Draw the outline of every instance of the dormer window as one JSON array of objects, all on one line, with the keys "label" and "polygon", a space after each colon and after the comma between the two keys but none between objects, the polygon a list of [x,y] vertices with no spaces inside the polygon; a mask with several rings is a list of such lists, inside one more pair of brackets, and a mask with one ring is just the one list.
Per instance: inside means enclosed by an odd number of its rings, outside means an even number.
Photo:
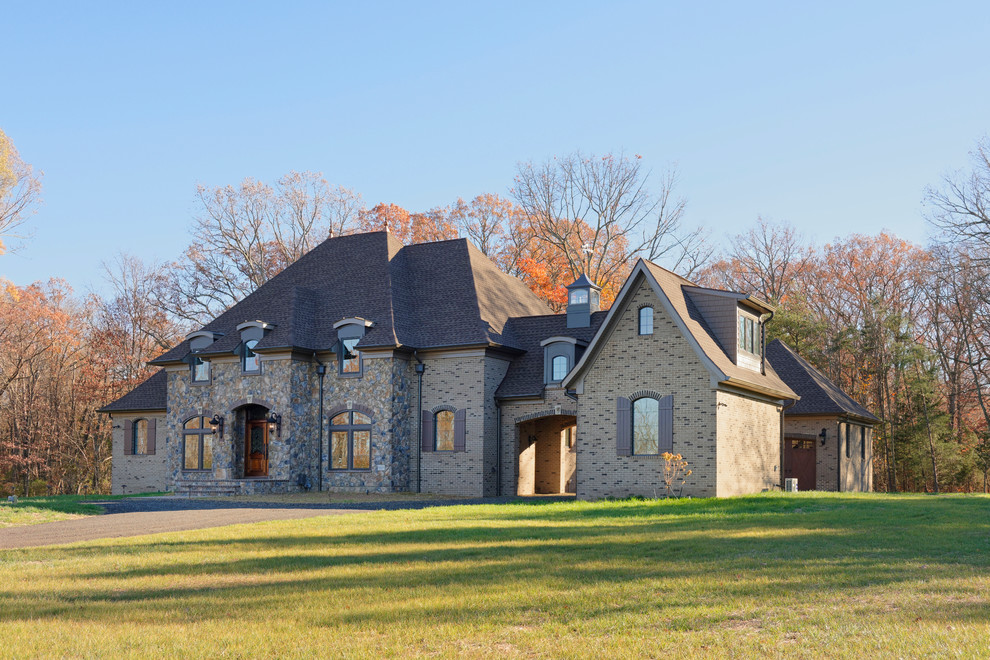
[{"label": "dormer window", "polygon": [[209,361],[197,356],[193,356],[192,361],[192,381],[198,383],[209,382],[211,376],[210,363]]},{"label": "dormer window", "polygon": [[245,342],[242,361],[242,368],[244,372],[251,373],[260,371],[260,359],[257,353],[253,350],[260,340],[252,339]]},{"label": "dormer window", "polygon": [[743,314],[739,314],[738,319],[738,348],[753,355],[760,356],[762,353],[762,344],[760,334],[760,324],[758,320],[750,316]]},{"label": "dormer window", "polygon": [[367,329],[374,325],[371,321],[358,317],[344,318],[333,325],[337,332],[338,339],[337,350],[338,373],[342,376],[349,377],[360,377],[363,372],[362,352],[356,348],[358,344],[364,336]]},{"label": "dormer window", "polygon": [[260,356],[255,350],[267,332],[275,328],[273,324],[259,320],[254,321],[247,321],[238,325],[236,329],[240,334],[240,343],[234,352],[240,357],[242,374],[259,374],[261,370],[261,361]]},{"label": "dormer window", "polygon": [[554,382],[558,382],[562,381],[569,371],[568,357],[561,355],[559,355],[552,358],[552,370],[551,380]]},{"label": "dormer window", "polygon": [[549,386],[558,387],[581,356],[586,345],[586,342],[565,336],[556,336],[545,339],[541,342],[544,352],[544,383]]}]

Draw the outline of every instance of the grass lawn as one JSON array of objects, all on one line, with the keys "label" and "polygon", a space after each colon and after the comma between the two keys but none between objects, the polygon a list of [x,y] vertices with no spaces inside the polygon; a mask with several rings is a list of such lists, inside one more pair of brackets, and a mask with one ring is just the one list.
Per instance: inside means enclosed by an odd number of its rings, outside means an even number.
[{"label": "grass lawn", "polygon": [[987,657],[990,648],[990,499],[979,496],[777,494],[720,500],[533,503],[375,512],[248,525],[8,552],[0,555],[0,630],[6,656],[263,657],[309,656],[668,657]]},{"label": "grass lawn", "polygon": [[148,495],[155,495],[161,493],[148,493],[140,495],[115,496],[99,495],[66,495],[19,498],[16,504],[10,504],[5,499],[0,501],[0,528],[57,521],[102,513],[102,508],[90,502]]}]

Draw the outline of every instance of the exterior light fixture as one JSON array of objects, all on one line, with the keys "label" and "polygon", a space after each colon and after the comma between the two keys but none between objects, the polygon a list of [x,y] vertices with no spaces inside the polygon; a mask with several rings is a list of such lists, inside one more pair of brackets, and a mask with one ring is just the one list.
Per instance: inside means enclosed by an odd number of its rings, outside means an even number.
[{"label": "exterior light fixture", "polygon": [[224,421],[224,417],[219,414],[215,414],[209,422],[212,430],[212,434],[214,435],[223,436]]},{"label": "exterior light fixture", "polygon": [[823,447],[826,443],[827,435],[827,428],[822,428],[821,432],[820,432],[819,436],[821,439],[821,444]]},{"label": "exterior light fixture", "polygon": [[273,412],[271,412],[267,419],[269,435],[274,435],[280,439],[281,433],[282,418],[280,414]]}]

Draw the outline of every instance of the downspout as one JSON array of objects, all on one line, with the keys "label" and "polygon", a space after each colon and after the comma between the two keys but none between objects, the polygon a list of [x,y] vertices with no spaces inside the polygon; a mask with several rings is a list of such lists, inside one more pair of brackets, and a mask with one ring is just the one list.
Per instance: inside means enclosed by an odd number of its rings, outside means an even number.
[{"label": "downspout", "polygon": [[766,376],[766,324],[772,320],[775,314],[773,311],[769,311],[769,315],[766,319],[761,321],[760,327],[761,331],[761,374]]},{"label": "downspout", "polygon": [[495,398],[496,414],[496,472],[497,476],[496,487],[496,497],[501,497],[502,493],[502,486],[501,482],[502,476],[502,429],[501,425],[502,421],[502,411],[499,400]]},{"label": "downspout", "polygon": [[417,394],[418,396],[416,424],[417,428],[417,441],[416,445],[417,461],[417,487],[416,492],[421,494],[421,471],[422,449],[422,400],[423,374],[425,370],[425,365],[419,357],[417,351],[413,350],[413,356],[418,363],[414,367],[418,377],[418,383]]},{"label": "downspout", "polygon": [[325,366],[317,357],[316,351],[312,356],[317,365],[316,371],[319,378],[319,421],[318,425],[319,431],[318,439],[319,455],[318,486],[318,492],[323,491],[323,474],[324,456],[323,445],[324,401],[324,382],[326,370]]},{"label": "downspout", "polygon": [[841,475],[842,465],[842,443],[843,441],[841,432],[843,420],[840,417],[837,421],[837,477],[836,492],[843,492],[841,487],[842,483]]},{"label": "downspout", "polygon": [[786,443],[785,430],[785,411],[796,404],[798,400],[793,400],[788,404],[781,406],[780,415],[780,470],[779,485],[782,491],[784,489],[784,485],[785,472],[784,468],[786,452],[785,441]]}]

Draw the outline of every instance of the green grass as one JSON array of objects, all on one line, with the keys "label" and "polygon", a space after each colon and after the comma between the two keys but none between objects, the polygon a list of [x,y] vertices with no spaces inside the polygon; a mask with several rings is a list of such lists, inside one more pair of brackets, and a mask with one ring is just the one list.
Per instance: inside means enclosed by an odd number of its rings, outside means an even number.
[{"label": "green grass", "polygon": [[0,528],[57,521],[102,513],[103,509],[91,502],[142,496],[158,495],[163,493],[145,493],[137,495],[65,495],[18,498],[17,504],[10,504],[5,499],[0,501]]},{"label": "green grass", "polygon": [[990,499],[979,496],[773,494],[724,500],[581,502],[452,507],[314,518],[7,552],[0,556],[0,633],[8,656],[131,657],[451,656],[524,657],[986,657],[990,645]]}]

